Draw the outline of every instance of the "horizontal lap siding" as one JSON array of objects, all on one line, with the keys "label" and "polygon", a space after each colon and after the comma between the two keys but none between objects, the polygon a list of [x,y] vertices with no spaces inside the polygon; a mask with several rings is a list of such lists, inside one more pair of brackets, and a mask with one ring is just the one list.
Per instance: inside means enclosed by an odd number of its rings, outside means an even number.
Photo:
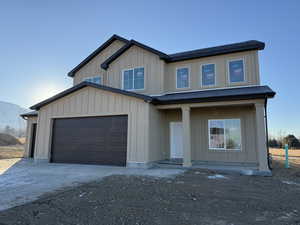
[{"label": "horizontal lap siding", "polygon": [[127,162],[146,162],[148,155],[148,128],[149,104],[143,101],[138,99],[100,90],[91,87],[87,87],[62,98],[41,108],[39,112],[37,139],[37,151],[36,155],[38,159],[49,159],[50,143],[51,140],[52,118],[74,117],[89,116],[122,115],[128,115],[128,129],[127,152]]}]

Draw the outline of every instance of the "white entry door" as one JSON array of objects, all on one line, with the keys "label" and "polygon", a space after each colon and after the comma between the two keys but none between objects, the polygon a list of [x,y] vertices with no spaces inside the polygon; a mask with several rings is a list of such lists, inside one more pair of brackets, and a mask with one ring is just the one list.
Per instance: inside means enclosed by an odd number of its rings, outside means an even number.
[{"label": "white entry door", "polygon": [[171,146],[170,153],[170,157],[173,158],[183,158],[183,135],[182,122],[170,122],[170,148]]}]

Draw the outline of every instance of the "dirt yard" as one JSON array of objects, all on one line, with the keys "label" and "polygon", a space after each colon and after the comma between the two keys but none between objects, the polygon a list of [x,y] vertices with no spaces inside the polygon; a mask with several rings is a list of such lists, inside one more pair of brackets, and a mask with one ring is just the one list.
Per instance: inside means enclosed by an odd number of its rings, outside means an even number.
[{"label": "dirt yard", "polygon": [[205,170],[190,170],[174,179],[168,178],[155,178],[136,176],[111,176],[97,182],[88,183],[75,188],[66,189],[46,195],[34,202],[0,212],[0,225],[20,224],[24,225],[30,224],[34,225],[41,224],[45,225],[64,224],[68,225],[75,224],[79,225],[124,224],[162,224],[166,225],[187,224],[219,225],[268,224],[280,224],[293,225],[300,224],[300,173],[299,164],[292,163],[290,169],[284,169],[282,160],[274,158],[274,164],[273,177],[243,176],[232,174],[217,173]]},{"label": "dirt yard", "polygon": [[284,169],[283,150],[273,150],[273,177],[245,176],[230,174],[218,173],[206,170],[189,170],[185,173],[174,178],[154,178],[138,176],[110,176],[100,181],[84,184],[78,187],[65,189],[45,195],[37,201],[0,212],[0,225],[7,225],[18,224],[25,225],[30,224],[35,225],[41,224],[46,225],[59,224],[72,225],[131,224],[162,224],[166,225],[187,224],[220,225],[267,224],[300,225],[300,157],[300,152],[291,152],[291,168]]},{"label": "dirt yard", "polygon": [[24,153],[24,145],[16,145],[12,146],[0,146],[0,159],[4,159],[19,158],[23,157]]}]

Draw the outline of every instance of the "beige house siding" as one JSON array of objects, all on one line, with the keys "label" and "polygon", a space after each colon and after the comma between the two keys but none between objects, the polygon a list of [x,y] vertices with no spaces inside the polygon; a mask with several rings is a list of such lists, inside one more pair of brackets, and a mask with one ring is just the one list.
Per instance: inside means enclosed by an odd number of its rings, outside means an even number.
[{"label": "beige house siding", "polygon": [[[258,55],[257,51],[249,51],[245,52],[230,54],[202,58],[191,60],[182,61],[173,63],[166,64],[166,69],[164,87],[165,92],[175,92],[191,90],[198,90],[212,88],[217,88],[237,86],[256,85],[260,85],[259,72],[258,59]],[[246,81],[242,83],[229,84],[228,65],[228,61],[235,59],[244,59],[244,67]],[[201,64],[210,64],[216,64],[216,85],[211,87],[203,86],[201,84]],[[180,68],[182,67],[188,67],[189,69],[190,87],[183,89],[176,89],[176,68]]]},{"label": "beige house siding", "polygon": [[[192,156],[192,160],[215,162],[250,163],[258,163],[258,158],[257,154],[256,141],[255,110],[254,106],[229,106],[225,107],[191,108],[191,136]],[[237,118],[241,119],[242,151],[226,151],[208,150],[208,119],[226,119],[229,118]],[[180,109],[170,109],[164,111],[164,143],[162,144],[164,147],[164,154],[165,158],[170,158],[170,122],[182,121],[182,114]]]},{"label": "beige house siding", "polygon": [[127,152],[127,162],[148,162],[148,142],[149,104],[139,99],[109,92],[90,87],[86,87],[66,96],[41,108],[39,111],[37,134],[36,151],[35,159],[45,159],[49,160],[51,145],[51,137],[52,121],[54,118],[75,117],[100,116],[111,115],[128,115],[128,129]]},{"label": "beige house siding", "polygon": [[145,86],[145,90],[137,90],[136,92],[150,95],[155,94],[159,94],[163,92],[164,82],[163,75],[164,77],[164,68],[165,62],[156,55],[137,46],[133,46],[130,48],[114,61],[110,64],[107,71],[108,77],[108,81],[107,85],[110,86],[122,89],[122,71],[125,69],[130,69],[140,67],[144,67]]},{"label": "beige house siding", "polygon": [[26,136],[26,141],[24,151],[24,157],[28,157],[30,156],[30,152],[32,140],[32,125],[35,123],[37,123],[37,117],[28,117],[27,119]]},{"label": "beige house siding", "polygon": [[126,44],[122,41],[116,40],[114,42],[102,51],[78,71],[76,72],[74,77],[73,80],[73,84],[75,85],[83,81],[85,79],[84,78],[96,76],[101,76],[104,84],[106,85],[107,81],[107,75],[106,71],[101,68],[100,66],[104,61],[118,50],[123,46]]},{"label": "beige house siding", "polygon": [[149,117],[149,158],[148,156],[149,161],[155,161],[159,160],[164,159],[166,155],[165,150],[166,145],[165,144],[165,136],[164,138],[165,128],[164,126],[165,122],[165,114],[163,110],[157,110],[155,106],[151,105],[150,104]]},{"label": "beige house siding", "polygon": [[[138,67],[144,67],[145,71],[145,88],[142,90],[136,90],[136,92],[151,95],[161,94],[165,92],[175,92],[191,90],[197,90],[215,88],[219,88],[239,86],[256,85],[260,85],[258,57],[258,51],[249,51],[202,58],[171,63],[166,63],[155,54],[152,53],[137,46],[133,46],[126,51],[109,65],[108,71],[101,69],[100,65],[109,57],[124,45],[123,42],[116,40],[109,46],[100,53],[78,71],[76,73],[74,77],[74,85],[75,85],[83,81],[85,77],[101,76],[104,85],[122,89],[122,73],[124,69],[130,69]],[[244,59],[245,82],[237,83],[229,83],[228,65],[228,61],[235,59]],[[202,86],[201,81],[201,65],[211,63],[216,64],[216,86]],[[188,67],[190,76],[190,88],[178,89],[176,87],[176,68]]]},{"label": "beige house siding", "polygon": [[[256,140],[255,136],[256,132],[255,119],[255,110],[254,106],[241,106],[239,107],[224,107],[212,108],[192,109],[191,114],[191,125],[192,135],[191,139],[192,145],[192,159],[197,160],[206,161],[227,162],[250,163],[257,163],[258,161],[257,155]],[[231,151],[209,150],[208,147],[208,119],[231,119],[236,118],[241,120],[241,134],[242,144],[241,151]]]}]

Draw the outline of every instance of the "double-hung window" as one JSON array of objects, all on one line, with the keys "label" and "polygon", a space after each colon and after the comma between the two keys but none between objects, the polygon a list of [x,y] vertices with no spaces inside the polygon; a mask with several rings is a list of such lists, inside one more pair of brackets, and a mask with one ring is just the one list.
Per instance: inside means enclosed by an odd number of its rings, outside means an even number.
[{"label": "double-hung window", "polygon": [[142,67],[138,68],[123,70],[123,89],[126,90],[143,90],[144,88],[144,68]]},{"label": "double-hung window", "polygon": [[202,86],[214,86],[215,84],[215,64],[206,64],[201,66],[201,70],[202,78],[201,77]]},{"label": "double-hung window", "polygon": [[242,59],[238,59],[240,60],[233,60],[229,61],[228,65],[229,77],[229,82],[232,83],[245,82],[245,77],[244,64],[244,60]]},{"label": "double-hung window", "polygon": [[219,119],[215,120],[208,120],[209,136],[209,149],[214,150],[241,150],[241,124],[240,119]]},{"label": "double-hung window", "polygon": [[188,88],[189,86],[189,68],[185,67],[183,68],[177,68],[176,71],[176,88]]},{"label": "double-hung window", "polygon": [[84,78],[84,80],[89,82],[98,84],[102,84],[101,77],[102,76],[96,76],[94,77],[90,77]]}]

